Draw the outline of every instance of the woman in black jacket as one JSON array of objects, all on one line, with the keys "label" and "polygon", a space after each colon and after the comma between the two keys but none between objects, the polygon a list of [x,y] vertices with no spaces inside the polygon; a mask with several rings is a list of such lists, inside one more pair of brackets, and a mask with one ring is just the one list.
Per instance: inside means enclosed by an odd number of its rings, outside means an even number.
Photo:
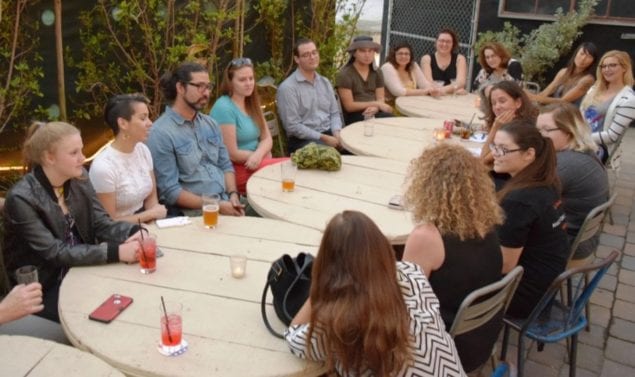
[{"label": "woman in black jacket", "polygon": [[140,227],[129,223],[112,221],[97,199],[83,166],[85,158],[82,152],[83,145],[79,130],[70,124],[60,122],[34,123],[29,129],[23,151],[29,172],[11,188],[6,199],[4,220],[5,224],[4,255],[8,271],[13,271],[20,266],[36,265],[43,289],[45,309],[37,315],[59,322],[57,303],[60,284],[69,267],[75,266],[119,262],[136,262]]}]

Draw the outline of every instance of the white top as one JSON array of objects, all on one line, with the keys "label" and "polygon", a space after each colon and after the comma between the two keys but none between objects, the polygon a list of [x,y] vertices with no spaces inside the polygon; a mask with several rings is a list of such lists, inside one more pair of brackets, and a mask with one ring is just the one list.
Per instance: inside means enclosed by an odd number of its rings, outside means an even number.
[{"label": "white top", "polygon": [[[413,365],[403,366],[397,376],[424,376],[428,377],[437,376],[465,376],[455,345],[450,335],[446,332],[445,327],[440,315],[438,299],[433,292],[431,286],[418,265],[411,262],[397,262],[397,280],[400,287],[408,314],[410,334],[412,338],[410,345],[413,361]],[[301,358],[307,358],[307,342],[311,345],[309,352],[313,360],[326,360],[324,333],[317,327],[309,343],[307,339],[309,324],[291,325],[285,332],[285,338],[292,353]],[[335,366],[339,375],[346,376],[340,363],[336,361]],[[365,370],[359,376],[372,376],[369,370]]]},{"label": "white top", "polygon": [[416,62],[412,62],[410,77],[416,86],[413,88],[406,88],[399,77],[397,70],[390,62],[387,62],[380,67],[383,75],[385,85],[391,95],[395,97],[405,96],[407,89],[425,89],[431,85],[426,79],[420,67]]},{"label": "white top", "polygon": [[97,193],[116,193],[116,217],[131,215],[143,207],[143,202],[150,194],[153,188],[151,173],[153,169],[153,164],[150,152],[146,145],[142,143],[137,143],[132,153],[124,153],[117,150],[110,145],[105,148],[94,160],[89,171],[89,177]]}]

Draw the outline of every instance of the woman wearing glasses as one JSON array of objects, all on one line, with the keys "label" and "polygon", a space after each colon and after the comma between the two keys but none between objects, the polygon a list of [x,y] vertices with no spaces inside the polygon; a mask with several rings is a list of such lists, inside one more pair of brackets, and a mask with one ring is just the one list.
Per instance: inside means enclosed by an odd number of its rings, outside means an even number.
[{"label": "woman wearing glasses", "polygon": [[481,46],[478,57],[478,61],[482,68],[479,72],[474,83],[477,88],[486,95],[488,95],[489,86],[501,81],[514,81],[518,82],[522,80],[522,67],[519,62],[511,58],[511,55],[503,44],[496,42],[487,42]]},{"label": "woman wearing glasses", "polygon": [[396,97],[405,96],[436,95],[441,95],[440,90],[434,88],[433,84],[425,78],[418,64],[414,61],[412,48],[410,44],[406,42],[399,42],[392,47],[389,53],[386,63],[382,65],[381,69],[386,87],[386,98],[389,103],[394,101]]},{"label": "woman wearing glasses", "polygon": [[536,119],[538,111],[518,84],[512,81],[502,81],[492,85],[485,108],[485,121],[488,132],[488,136],[484,145],[481,151],[481,160],[490,168],[494,160],[489,147],[492,142],[497,130],[503,125],[515,119],[524,119],[534,123]]},{"label": "woman wearing glasses", "polygon": [[255,88],[256,84],[254,69],[252,62],[249,58],[238,58],[231,61],[224,72],[221,87],[222,96],[217,99],[209,114],[220,126],[224,142],[234,167],[238,191],[245,195],[247,181],[253,173],[264,166],[284,159],[271,159],[272,138],[261,109],[259,96]]},{"label": "woman wearing glasses", "polygon": [[565,218],[560,199],[560,188],[556,168],[556,153],[551,139],[542,136],[534,124],[522,119],[518,119],[502,126],[496,133],[493,142],[490,146],[494,159],[494,170],[498,173],[508,173],[511,177],[497,194],[505,215],[505,221],[498,231],[503,257],[503,273],[507,273],[517,265],[523,266],[525,270],[521,281],[507,313],[514,317],[523,318],[527,317],[555,278],[564,271],[569,254],[569,245],[565,229]]},{"label": "woman wearing glasses", "polygon": [[581,111],[585,118],[587,123],[591,128],[594,141],[600,145],[604,151],[600,156],[604,160],[608,157],[606,146],[620,141],[623,134],[635,118],[635,93],[632,87],[634,83],[631,60],[629,54],[622,51],[612,50],[603,55],[598,66],[596,74],[596,82],[583,99],[581,106]]},{"label": "woman wearing glasses", "polygon": [[[452,93],[461,94],[465,93],[465,86],[467,82],[467,62],[465,56],[459,53],[458,37],[454,31],[446,28],[441,30],[438,34],[435,44],[436,51],[432,54],[428,55],[424,55],[421,59],[421,65],[425,78],[429,81],[435,83],[439,81],[443,82],[441,89],[442,94],[448,94]],[[453,84],[451,80],[455,80]]]},{"label": "woman wearing glasses", "polygon": [[149,100],[141,94],[126,94],[115,96],[109,99],[104,111],[104,118],[116,137],[113,142],[97,155],[91,166],[89,173],[91,182],[97,193],[98,198],[110,216],[115,219],[134,223],[147,222],[165,217],[167,213],[166,207],[159,203],[157,193],[152,157],[148,148],[144,143],[147,139],[152,123],[149,114],[148,106]]},{"label": "woman wearing glasses", "polygon": [[[492,180],[488,176],[486,168],[465,148],[459,145],[440,143],[426,150],[410,164],[408,189],[405,194],[406,205],[411,211],[417,224],[406,241],[403,260],[417,263],[423,271],[439,300],[441,313],[446,329],[450,329],[461,304],[467,295],[475,290],[500,279],[502,267],[501,251],[496,229],[503,219],[502,211],[497,201]],[[454,338],[464,370],[469,373],[478,369],[489,357],[502,325],[502,313],[483,327]]]},{"label": "woman wearing glasses", "polygon": [[[569,103],[563,102],[541,108],[537,121],[537,127],[542,135],[551,139],[557,152],[557,170],[561,185],[561,192],[563,207],[566,217],[569,240],[573,241],[586,217],[593,208],[607,201],[609,193],[608,179],[606,169],[596,155],[597,146],[592,140],[590,130],[583,120],[578,108]],[[586,263],[592,256],[599,243],[599,234],[581,244],[574,252],[572,259],[578,264]]]}]

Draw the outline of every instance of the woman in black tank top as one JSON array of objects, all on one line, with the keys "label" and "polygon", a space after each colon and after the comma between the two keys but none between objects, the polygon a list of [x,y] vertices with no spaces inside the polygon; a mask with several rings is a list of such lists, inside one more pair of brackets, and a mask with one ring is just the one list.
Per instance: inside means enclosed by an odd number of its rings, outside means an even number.
[{"label": "woman in black tank top", "polygon": [[441,88],[443,94],[450,94],[454,93],[461,94],[465,94],[465,87],[467,80],[467,64],[465,56],[458,53],[459,48],[458,39],[455,32],[450,29],[442,29],[439,33],[435,45],[436,50],[433,54],[425,55],[421,58],[421,65],[426,79],[432,82],[436,82]]}]

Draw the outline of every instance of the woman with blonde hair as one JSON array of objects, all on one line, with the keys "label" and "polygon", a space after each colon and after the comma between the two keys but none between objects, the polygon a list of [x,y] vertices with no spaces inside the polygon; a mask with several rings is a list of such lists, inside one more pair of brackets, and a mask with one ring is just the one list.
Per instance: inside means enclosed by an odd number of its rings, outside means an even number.
[{"label": "woman with blonde hair", "polygon": [[25,265],[37,266],[39,280],[42,285],[44,308],[38,315],[59,322],[57,303],[59,288],[68,269],[72,266],[121,262],[136,262],[139,245],[137,241],[140,237],[138,225],[111,219],[98,200],[83,165],[85,158],[82,152],[83,143],[79,130],[70,124],[62,122],[34,123],[29,129],[23,150],[26,162],[30,169],[9,191],[6,198],[4,224],[5,228],[4,257],[9,272]]},{"label": "woman with blonde hair", "polygon": [[344,376],[407,376],[415,374],[422,376],[465,376],[452,339],[446,332],[438,311],[438,302],[425,276],[416,264],[408,262],[396,262],[394,252],[387,239],[371,219],[358,211],[345,211],[334,216],[326,227],[318,253],[313,266],[310,296],[293,320],[284,336],[292,352],[299,357],[325,362],[329,372]]},{"label": "woman with blonde hair", "polygon": [[631,59],[628,53],[612,49],[603,55],[597,67],[595,85],[591,88],[582,101],[580,109],[587,123],[591,128],[593,138],[596,143],[600,145],[605,152],[600,155],[604,161],[608,156],[606,146],[619,142],[629,126],[635,118],[635,93],[633,89],[634,82]]},{"label": "woman with blonde hair", "polygon": [[[561,184],[561,196],[566,217],[567,231],[570,242],[574,239],[589,212],[595,207],[607,201],[609,193],[608,177],[606,170],[596,154],[597,146],[591,136],[590,130],[584,121],[577,107],[568,103],[558,103],[541,108],[536,125],[543,136],[550,138],[556,151],[558,176]],[[599,243],[599,234],[580,244],[572,256],[573,260],[582,263],[591,258]]]},{"label": "woman with blonde hair", "polygon": [[[464,298],[473,291],[501,279],[502,255],[495,227],[503,222],[502,211],[498,204],[493,184],[484,165],[462,146],[445,143],[440,143],[425,151],[411,163],[405,201],[406,205],[411,211],[417,225],[408,238],[405,247],[403,259],[417,263],[423,270],[440,302],[440,310],[447,329],[451,327],[455,316]],[[502,325],[502,313],[484,327],[458,337],[455,341],[463,367],[468,372],[474,371],[488,359]]]}]

